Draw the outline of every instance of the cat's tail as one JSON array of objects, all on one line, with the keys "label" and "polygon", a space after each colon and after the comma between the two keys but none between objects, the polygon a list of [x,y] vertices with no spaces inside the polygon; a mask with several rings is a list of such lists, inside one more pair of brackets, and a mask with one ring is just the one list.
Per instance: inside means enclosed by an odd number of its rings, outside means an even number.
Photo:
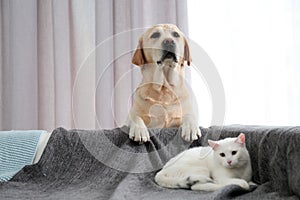
[{"label": "cat's tail", "polygon": [[172,188],[187,188],[187,189],[191,188],[192,185],[199,183],[205,183],[213,181],[208,177],[200,175],[194,176],[188,176],[190,175],[182,176],[180,177],[168,174],[162,170],[156,174],[155,178],[155,182],[159,185],[163,187]]}]

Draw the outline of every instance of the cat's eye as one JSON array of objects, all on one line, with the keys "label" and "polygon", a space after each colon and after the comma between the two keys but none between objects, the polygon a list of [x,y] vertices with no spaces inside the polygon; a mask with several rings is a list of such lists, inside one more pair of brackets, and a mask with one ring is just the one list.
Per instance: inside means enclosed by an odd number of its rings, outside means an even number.
[{"label": "cat's eye", "polygon": [[171,34],[175,37],[180,37],[180,36],[178,32],[174,32]]},{"label": "cat's eye", "polygon": [[237,152],[238,151],[232,151],[232,155],[235,155]]},{"label": "cat's eye", "polygon": [[221,158],[222,157],[225,157],[225,154],[224,153],[220,153]]},{"label": "cat's eye", "polygon": [[152,38],[159,38],[161,34],[159,33],[161,32],[155,32],[149,37]]}]

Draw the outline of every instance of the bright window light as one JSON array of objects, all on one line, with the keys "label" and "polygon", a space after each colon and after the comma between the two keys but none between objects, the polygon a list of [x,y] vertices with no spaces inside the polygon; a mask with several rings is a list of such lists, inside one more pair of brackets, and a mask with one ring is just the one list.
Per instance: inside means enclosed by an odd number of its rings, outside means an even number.
[{"label": "bright window light", "polygon": [[[226,1],[220,0],[211,1],[203,0],[188,0],[189,37],[199,44],[211,58],[217,68],[222,80],[225,89],[226,101],[226,116],[224,124],[288,125],[300,125],[300,23],[300,2],[296,0],[280,0],[276,1],[270,0],[247,0],[243,1],[233,0]],[[199,116],[199,122],[201,126],[210,126],[213,114],[211,99],[203,78],[192,70],[192,87],[198,102]]]}]

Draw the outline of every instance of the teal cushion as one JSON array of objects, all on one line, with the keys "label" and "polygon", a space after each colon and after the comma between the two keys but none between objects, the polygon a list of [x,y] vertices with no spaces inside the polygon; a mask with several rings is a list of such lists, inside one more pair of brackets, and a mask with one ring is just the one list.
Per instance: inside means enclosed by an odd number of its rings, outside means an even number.
[{"label": "teal cushion", "polygon": [[47,131],[41,130],[27,130],[25,131],[0,131],[0,181],[8,181],[19,171],[26,165],[32,164],[37,150],[38,144],[41,135]]}]

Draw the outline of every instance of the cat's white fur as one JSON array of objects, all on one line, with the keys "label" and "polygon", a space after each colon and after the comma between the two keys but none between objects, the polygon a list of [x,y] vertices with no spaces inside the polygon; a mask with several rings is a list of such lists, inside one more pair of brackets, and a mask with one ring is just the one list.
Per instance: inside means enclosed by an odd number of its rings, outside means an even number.
[{"label": "cat's white fur", "polygon": [[209,140],[208,142],[210,146],[206,147],[197,147],[189,149],[181,153],[167,162],[161,171],[156,174],[155,179],[156,183],[164,187],[173,188],[190,188],[193,190],[214,191],[228,185],[234,184],[248,190],[252,175],[252,171],[250,159],[245,143],[245,136],[242,132],[237,138],[228,138],[217,141],[213,141]]}]

